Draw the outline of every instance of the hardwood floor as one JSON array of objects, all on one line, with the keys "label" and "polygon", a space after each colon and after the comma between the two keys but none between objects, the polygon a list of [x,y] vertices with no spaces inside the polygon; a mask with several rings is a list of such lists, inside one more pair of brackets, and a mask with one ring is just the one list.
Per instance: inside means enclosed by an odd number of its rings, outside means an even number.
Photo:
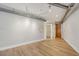
[{"label": "hardwood floor", "polygon": [[8,49],[4,51],[0,51],[0,55],[3,56],[79,56],[79,54],[74,50],[72,50],[74,49],[67,44],[69,43],[67,43],[62,39],[56,39],[52,40],[49,39],[45,40],[38,42],[30,44],[17,47],[16,48]]}]

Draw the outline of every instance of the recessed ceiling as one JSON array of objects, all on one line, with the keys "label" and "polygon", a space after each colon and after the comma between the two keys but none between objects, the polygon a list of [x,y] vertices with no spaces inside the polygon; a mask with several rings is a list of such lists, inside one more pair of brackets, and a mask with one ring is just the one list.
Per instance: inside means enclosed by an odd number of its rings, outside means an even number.
[{"label": "recessed ceiling", "polygon": [[[13,8],[26,12],[34,14],[40,16],[44,18],[49,22],[51,22],[60,21],[65,13],[66,11],[66,9],[63,9],[55,6],[51,6],[51,8],[50,7],[49,9],[49,4],[45,3],[3,3],[3,5],[5,5],[9,7]],[[51,9],[51,12],[49,10]],[[67,5],[69,4],[64,4]]]}]

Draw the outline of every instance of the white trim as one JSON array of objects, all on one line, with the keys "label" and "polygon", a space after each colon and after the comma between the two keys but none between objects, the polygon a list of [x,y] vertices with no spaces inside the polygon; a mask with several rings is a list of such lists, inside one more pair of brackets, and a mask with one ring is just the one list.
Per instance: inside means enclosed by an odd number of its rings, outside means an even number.
[{"label": "white trim", "polygon": [[46,34],[47,31],[46,28],[46,23],[44,23],[44,38],[45,40],[47,35]]},{"label": "white trim", "polygon": [[51,39],[53,39],[53,35],[52,32],[53,34],[53,29],[52,24],[50,24],[51,26]]},{"label": "white trim", "polygon": [[56,27],[54,23],[53,27],[54,25],[54,38],[55,40],[56,32]]},{"label": "white trim", "polygon": [[43,39],[39,40],[33,40],[35,41],[26,42],[14,45],[6,47],[0,48],[0,51],[3,51],[4,50],[13,48],[18,47],[24,45],[33,43],[41,41],[43,41]]},{"label": "white trim", "polygon": [[75,51],[79,53],[79,50],[72,44],[67,40],[64,39]]},{"label": "white trim", "polygon": [[47,30],[48,30],[47,26],[49,25],[50,26],[49,31],[50,29],[50,36],[49,34],[50,38],[52,38],[51,31],[51,24],[47,23],[46,26],[46,39],[47,37]]}]

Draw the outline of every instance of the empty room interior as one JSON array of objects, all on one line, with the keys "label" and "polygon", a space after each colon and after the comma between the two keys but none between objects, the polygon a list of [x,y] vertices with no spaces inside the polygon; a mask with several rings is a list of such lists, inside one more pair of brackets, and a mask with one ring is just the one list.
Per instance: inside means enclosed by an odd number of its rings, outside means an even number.
[{"label": "empty room interior", "polygon": [[79,56],[79,4],[77,3],[0,3],[0,56]]}]

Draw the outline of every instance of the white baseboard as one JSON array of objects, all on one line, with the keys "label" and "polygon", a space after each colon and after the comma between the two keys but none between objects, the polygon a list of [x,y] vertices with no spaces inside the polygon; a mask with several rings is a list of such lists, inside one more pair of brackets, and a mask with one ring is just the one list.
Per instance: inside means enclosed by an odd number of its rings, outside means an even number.
[{"label": "white baseboard", "polygon": [[13,45],[6,47],[0,48],[0,52],[1,51],[13,48],[18,47],[24,45],[33,43],[41,41],[43,41],[43,39],[39,40],[36,40],[28,42],[24,42],[19,44]]},{"label": "white baseboard", "polygon": [[72,44],[67,40],[64,39],[75,51],[79,53],[79,50]]}]

